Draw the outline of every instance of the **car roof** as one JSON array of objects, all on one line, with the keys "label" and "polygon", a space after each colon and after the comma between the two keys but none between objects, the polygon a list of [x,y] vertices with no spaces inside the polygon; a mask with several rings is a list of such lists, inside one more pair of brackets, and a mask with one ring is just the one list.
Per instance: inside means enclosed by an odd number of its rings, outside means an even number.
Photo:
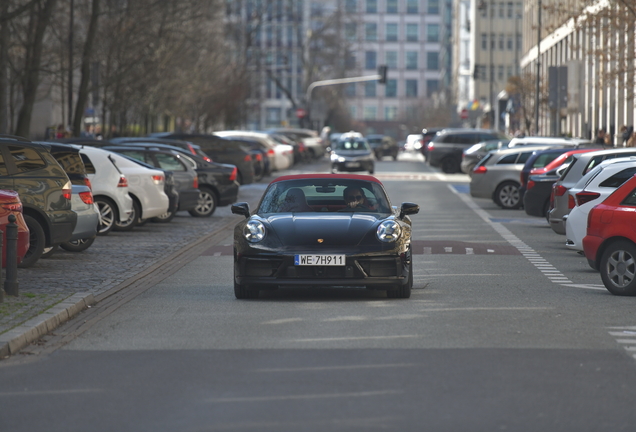
[{"label": "car roof", "polygon": [[496,150],[492,150],[491,153],[498,155],[504,155],[518,153],[523,152],[540,151],[547,150],[548,147],[540,145],[527,146],[523,146],[510,148],[503,148]]},{"label": "car roof", "polygon": [[289,175],[281,176],[273,180],[270,184],[276,183],[276,182],[289,180],[308,179],[343,179],[358,180],[376,182],[374,183],[382,184],[376,177],[368,175],[352,174],[296,174],[294,175]]},{"label": "car roof", "polygon": [[590,140],[578,138],[556,137],[532,136],[528,136],[524,137],[515,137],[510,140],[509,147],[513,147],[519,145],[529,145],[525,143],[552,144],[577,145],[588,143],[592,143]]}]

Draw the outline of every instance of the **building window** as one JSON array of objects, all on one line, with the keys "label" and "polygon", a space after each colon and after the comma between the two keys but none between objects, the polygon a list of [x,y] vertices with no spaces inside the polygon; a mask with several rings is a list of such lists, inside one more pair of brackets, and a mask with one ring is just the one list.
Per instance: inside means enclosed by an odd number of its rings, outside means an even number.
[{"label": "building window", "polygon": [[440,28],[438,24],[428,24],[427,27],[427,42],[439,42],[440,30]]},{"label": "building window", "polygon": [[509,35],[508,34],[507,41],[507,50],[512,51],[513,49],[514,39],[513,41],[513,36]]},{"label": "building window", "polygon": [[377,39],[377,24],[375,23],[366,23],[365,26],[365,39],[368,41],[376,41]]},{"label": "building window", "polygon": [[398,0],[386,0],[386,12],[389,13],[397,13],[398,11]]},{"label": "building window", "polygon": [[411,98],[417,97],[418,96],[417,87],[417,80],[411,79],[407,79],[405,82],[405,96]]},{"label": "building window", "polygon": [[363,110],[363,119],[366,120],[376,120],[377,118],[377,107],[373,106],[365,106]]},{"label": "building window", "polygon": [[499,5],[499,18],[504,18],[505,16],[505,4],[504,2],[500,2]]},{"label": "building window", "polygon": [[490,33],[490,48],[491,50],[495,50],[496,48],[496,42],[495,35],[494,33]]},{"label": "building window", "polygon": [[504,44],[505,38],[504,34],[500,34],[499,37],[499,50],[503,51],[504,49]]},{"label": "building window", "polygon": [[355,97],[356,95],[356,84],[354,83],[350,83],[345,86],[345,96],[348,97]]},{"label": "building window", "polygon": [[417,69],[418,67],[418,52],[416,51],[407,51],[406,54],[406,69],[413,70]]},{"label": "building window", "polygon": [[406,13],[409,14],[417,14],[419,10],[419,0],[407,0],[406,3]]},{"label": "building window", "polygon": [[266,111],[266,120],[268,124],[272,124],[279,125],[281,120],[281,112],[280,108],[267,108]]},{"label": "building window", "polygon": [[428,4],[427,13],[433,15],[438,15],[439,13],[439,0],[428,0]]},{"label": "building window", "polygon": [[487,50],[488,40],[488,36],[486,33],[482,33],[481,36],[481,42],[482,50]]},{"label": "building window", "polygon": [[397,80],[395,79],[388,79],[385,85],[385,96],[388,97],[397,97]]},{"label": "building window", "polygon": [[514,7],[513,6],[513,2],[508,2],[507,7],[507,17],[509,18],[513,18],[514,14],[513,11]]},{"label": "building window", "polygon": [[388,67],[392,69],[397,69],[398,67],[398,55],[397,51],[386,51],[385,54],[385,62]]},{"label": "building window", "polygon": [[418,32],[419,34],[418,28],[418,24],[407,24],[406,27],[406,40],[410,42],[414,42],[418,41]]},{"label": "building window", "polygon": [[357,107],[354,105],[350,105],[349,108],[350,115],[352,119],[357,119]]},{"label": "building window", "polygon": [[433,94],[439,90],[439,81],[434,79],[430,80],[426,80],[426,91],[427,97],[431,97]]},{"label": "building window", "polygon": [[397,118],[398,107],[386,107],[384,108],[385,116],[385,120],[389,121],[396,120]]},{"label": "building window", "polygon": [[366,13],[377,13],[377,0],[366,0]]},{"label": "building window", "polygon": [[498,73],[497,78],[499,81],[503,81],[504,77],[504,67],[505,66],[501,65],[499,66],[498,67]]},{"label": "building window", "polygon": [[357,0],[345,0],[345,11],[348,13],[353,13],[357,12]]},{"label": "building window", "polygon": [[375,81],[365,82],[365,97],[376,97],[376,83]]},{"label": "building window", "polygon": [[430,70],[439,70],[439,53],[437,52],[427,52],[427,69]]},{"label": "building window", "polygon": [[365,54],[365,69],[369,70],[374,69],[376,68],[377,64],[377,53],[374,51],[366,51]]},{"label": "building window", "polygon": [[398,39],[398,27],[397,23],[387,23],[386,26],[386,41],[397,41]]},{"label": "building window", "polygon": [[348,70],[355,69],[357,64],[356,53],[354,52],[350,52],[346,54],[345,68]]},{"label": "building window", "polygon": [[347,40],[351,41],[355,41],[357,37],[356,32],[357,34],[357,28],[356,23],[345,23],[345,36]]}]

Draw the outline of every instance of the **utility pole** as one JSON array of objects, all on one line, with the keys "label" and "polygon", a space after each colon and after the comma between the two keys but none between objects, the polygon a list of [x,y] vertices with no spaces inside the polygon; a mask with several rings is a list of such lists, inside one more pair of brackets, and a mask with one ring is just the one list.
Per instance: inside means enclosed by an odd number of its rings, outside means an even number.
[{"label": "utility pole", "polygon": [[539,135],[539,113],[540,91],[540,54],[541,32],[541,8],[542,4],[541,0],[538,0],[538,14],[537,37],[537,50],[536,69],[535,110],[535,135]]},{"label": "utility pole", "polygon": [[495,34],[493,31],[493,25],[494,5],[492,0],[486,8],[488,14],[489,12],[489,28],[491,32],[490,35],[490,44],[489,61],[490,65],[489,78],[489,92],[490,114],[489,116],[490,120],[490,129],[495,129],[495,115],[493,95],[494,91],[494,68],[493,53],[495,45],[496,45]]},{"label": "utility pole", "polygon": [[68,119],[67,124],[71,125],[73,121],[73,53],[73,43],[74,35],[73,37],[74,15],[74,0],[70,0],[69,34],[68,46],[69,52],[69,59],[68,82]]}]

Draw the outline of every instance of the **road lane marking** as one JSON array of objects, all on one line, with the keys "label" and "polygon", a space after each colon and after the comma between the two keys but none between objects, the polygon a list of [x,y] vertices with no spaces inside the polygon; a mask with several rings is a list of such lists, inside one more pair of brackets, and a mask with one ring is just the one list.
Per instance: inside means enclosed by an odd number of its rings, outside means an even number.
[{"label": "road lane marking", "polygon": [[302,372],[321,371],[344,370],[371,369],[378,368],[382,369],[400,367],[416,367],[421,365],[413,363],[399,363],[397,364],[375,364],[353,365],[341,365],[331,366],[309,367],[287,368],[271,368],[257,369],[253,372]]},{"label": "road lane marking", "polygon": [[313,338],[293,339],[289,341],[293,342],[329,342],[344,341],[367,340],[377,340],[398,339],[413,338],[417,338],[422,337],[419,335],[397,335],[393,336],[371,336],[357,337],[353,336],[349,337],[341,337],[319,338]]}]

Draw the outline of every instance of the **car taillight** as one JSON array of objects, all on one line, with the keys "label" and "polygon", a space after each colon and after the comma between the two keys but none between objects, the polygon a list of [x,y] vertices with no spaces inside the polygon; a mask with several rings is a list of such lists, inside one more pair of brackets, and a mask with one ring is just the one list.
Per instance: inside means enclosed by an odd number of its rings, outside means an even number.
[{"label": "car taillight", "polygon": [[212,159],[206,156],[202,158],[207,162],[212,163],[213,161]]},{"label": "car taillight", "polygon": [[259,154],[256,154],[256,160],[258,161],[262,161],[262,156],[259,152]]},{"label": "car taillight", "polygon": [[92,205],[94,202],[92,192],[88,191],[84,192],[80,192],[79,195],[80,199],[86,204],[88,205]]},{"label": "car taillight", "polygon": [[89,178],[87,177],[85,177],[84,180],[85,185],[91,189],[92,191],[92,185]]},{"label": "car taillight", "polygon": [[535,182],[531,180],[530,179],[527,183],[526,190],[529,190],[535,186]]},{"label": "car taillight", "polygon": [[252,155],[249,154],[245,156],[244,159],[245,162],[250,162],[252,159]]},{"label": "car taillight", "polygon": [[194,180],[193,181],[193,188],[197,189],[198,187],[198,176],[195,176]]},{"label": "car taillight", "polygon": [[119,179],[117,187],[128,187],[128,185],[127,178],[122,174]]},{"label": "car taillight", "polygon": [[163,183],[165,179],[164,175],[152,175],[152,179],[155,184],[161,184]]},{"label": "car taillight", "polygon": [[579,192],[576,195],[577,206],[578,205],[580,206],[586,203],[594,200],[600,197],[600,193],[590,192]]},{"label": "car taillight", "polygon": [[576,205],[574,198],[572,195],[569,195],[568,198],[568,209],[573,209]]},{"label": "car taillight", "polygon": [[483,174],[487,172],[487,168],[484,166],[477,166],[479,167],[475,167],[473,171],[473,174]]},{"label": "car taillight", "polygon": [[562,196],[566,193],[568,189],[565,187],[561,185],[556,185],[556,183],[553,187],[553,189],[555,196]]},{"label": "car taillight", "polygon": [[433,142],[429,142],[427,145],[427,150],[429,151],[433,151],[434,149],[434,144]]},{"label": "car taillight", "polygon": [[62,189],[62,194],[65,199],[70,200],[71,200],[72,190],[72,185],[70,181],[68,181],[64,186]]},{"label": "car taillight", "polygon": [[234,167],[232,173],[230,175],[229,180],[231,181],[235,181],[237,177],[237,173],[238,173],[237,167]]},{"label": "car taillight", "polygon": [[267,152],[268,157],[274,157],[275,155],[275,151],[273,149],[269,149]]}]

